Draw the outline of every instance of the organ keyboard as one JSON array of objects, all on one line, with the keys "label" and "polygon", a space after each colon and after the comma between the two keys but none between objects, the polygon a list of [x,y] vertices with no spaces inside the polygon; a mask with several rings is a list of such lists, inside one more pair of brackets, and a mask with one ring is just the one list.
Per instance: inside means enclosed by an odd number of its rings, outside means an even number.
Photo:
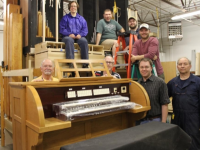
[{"label": "organ keyboard", "polygon": [[135,125],[135,121],[143,118],[146,116],[146,112],[150,109],[149,97],[143,87],[138,83],[128,79],[112,80],[104,78],[106,80],[87,81],[75,82],[75,80],[66,82],[50,82],[38,83],[34,82],[28,83],[18,83],[16,82],[10,83],[11,89],[10,97],[11,103],[11,109],[13,132],[13,150],[58,150],[61,146],[96,137],[131,127]]},{"label": "organ keyboard", "polygon": [[53,108],[56,113],[56,117],[62,120],[73,120],[77,117],[87,116],[100,114],[109,112],[113,112],[119,110],[124,110],[134,108],[135,104],[134,102],[127,102],[129,101],[129,97],[125,97],[120,95],[116,95],[118,96],[114,96],[95,98],[87,99],[72,101],[74,102],[64,102],[53,104]]}]

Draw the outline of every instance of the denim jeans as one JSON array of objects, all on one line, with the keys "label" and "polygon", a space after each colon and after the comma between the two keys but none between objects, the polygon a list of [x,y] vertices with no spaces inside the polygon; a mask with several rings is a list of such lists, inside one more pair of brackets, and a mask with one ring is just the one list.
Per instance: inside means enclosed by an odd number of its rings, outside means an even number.
[{"label": "denim jeans", "polygon": [[81,59],[88,59],[88,43],[85,37],[81,37],[80,39],[74,39],[70,37],[66,36],[65,37],[64,36],[62,40],[65,44],[65,47],[66,59],[74,59],[74,42],[77,42],[79,46],[81,49]]},{"label": "denim jeans", "polygon": [[161,118],[157,118],[150,120],[148,119],[140,122],[140,126],[142,124],[148,123],[152,121],[154,121],[161,122]]}]

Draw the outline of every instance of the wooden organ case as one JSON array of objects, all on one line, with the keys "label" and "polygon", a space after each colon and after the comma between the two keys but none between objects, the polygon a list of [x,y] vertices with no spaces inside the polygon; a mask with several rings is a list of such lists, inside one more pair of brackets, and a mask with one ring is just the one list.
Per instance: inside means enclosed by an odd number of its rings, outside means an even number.
[{"label": "wooden organ case", "polygon": [[[110,80],[105,80],[70,82],[58,82],[28,83],[16,82],[10,83],[11,89],[11,93],[10,98],[11,100],[13,132],[13,146],[14,150],[58,150],[61,146],[81,141],[95,137],[118,131],[135,125],[135,121],[143,118],[146,116],[146,112],[151,108],[148,95],[142,86],[136,82],[128,79],[112,79]],[[97,97],[113,96],[114,95],[120,95],[129,97],[131,102],[134,102],[141,105],[140,107],[136,106],[132,109],[126,110],[121,110],[102,114],[83,117],[69,121],[64,121],[57,119],[52,107],[56,103],[76,100],[81,99]],[[75,94],[69,96],[68,91],[74,91]],[[96,90],[98,94],[94,94],[94,90]],[[93,92],[86,92],[89,90]]]}]

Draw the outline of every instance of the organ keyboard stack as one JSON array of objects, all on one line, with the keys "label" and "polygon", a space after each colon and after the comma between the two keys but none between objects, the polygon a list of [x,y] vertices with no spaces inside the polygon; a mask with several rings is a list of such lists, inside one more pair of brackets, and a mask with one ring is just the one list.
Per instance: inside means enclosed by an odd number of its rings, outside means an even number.
[{"label": "organ keyboard stack", "polygon": [[105,80],[99,80],[75,82],[75,79],[71,81],[65,82],[21,83],[14,82],[10,83],[11,91],[10,95],[12,124],[13,128],[13,150],[58,150],[61,146],[66,145],[107,134],[131,127],[135,126],[135,121],[145,117],[147,112],[150,108],[149,98],[146,92],[142,86],[136,82],[126,79],[122,79],[118,80],[105,78]]},{"label": "organ keyboard stack", "polygon": [[129,102],[129,97],[125,97],[120,95],[115,95],[117,96],[112,96],[96,98],[86,99],[78,100],[71,102],[64,102],[53,104],[53,108],[56,113],[57,118],[58,118],[65,121],[66,120],[73,120],[78,117],[88,116],[101,114],[109,112],[114,112],[114,111],[130,109],[134,108],[135,104],[134,102]]}]

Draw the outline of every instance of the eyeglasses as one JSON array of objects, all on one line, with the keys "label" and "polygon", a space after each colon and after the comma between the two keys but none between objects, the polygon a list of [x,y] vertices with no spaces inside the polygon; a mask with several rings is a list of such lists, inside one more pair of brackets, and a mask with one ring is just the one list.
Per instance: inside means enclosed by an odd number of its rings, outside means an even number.
[{"label": "eyeglasses", "polygon": [[115,62],[112,62],[106,61],[107,64],[113,64]]}]

